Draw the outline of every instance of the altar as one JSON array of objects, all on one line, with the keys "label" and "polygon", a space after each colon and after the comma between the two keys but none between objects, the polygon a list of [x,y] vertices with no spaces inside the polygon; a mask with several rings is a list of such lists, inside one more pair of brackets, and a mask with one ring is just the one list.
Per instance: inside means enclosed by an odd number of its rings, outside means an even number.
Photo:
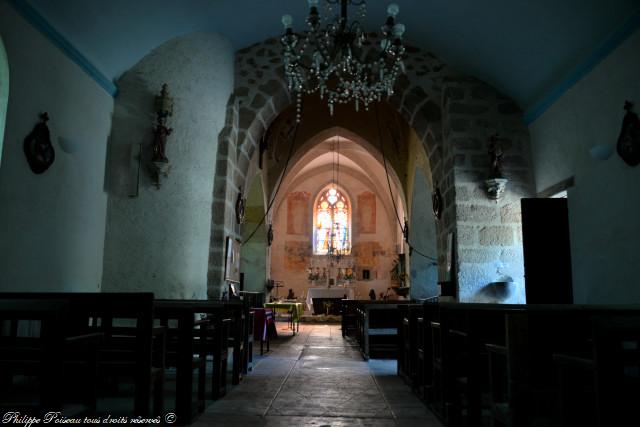
[{"label": "altar", "polygon": [[346,299],[354,299],[355,295],[355,288],[351,287],[321,287],[313,288],[313,287],[308,289],[306,300],[307,308],[312,312],[314,312],[314,306],[313,302],[314,298],[317,299],[334,299],[339,300],[344,299],[346,294]]}]

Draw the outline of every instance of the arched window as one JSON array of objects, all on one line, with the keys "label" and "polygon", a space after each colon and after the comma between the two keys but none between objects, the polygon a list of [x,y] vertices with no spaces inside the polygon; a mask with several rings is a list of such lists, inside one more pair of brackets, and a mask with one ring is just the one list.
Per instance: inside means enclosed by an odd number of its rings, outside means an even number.
[{"label": "arched window", "polygon": [[349,255],[351,250],[351,208],[349,200],[345,195],[334,187],[330,187],[321,191],[317,197],[314,208],[314,254],[321,255],[332,254]]}]

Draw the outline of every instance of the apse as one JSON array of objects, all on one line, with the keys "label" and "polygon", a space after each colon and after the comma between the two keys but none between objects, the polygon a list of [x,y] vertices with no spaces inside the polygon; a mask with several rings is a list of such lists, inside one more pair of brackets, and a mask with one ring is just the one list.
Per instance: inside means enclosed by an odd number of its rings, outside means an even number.
[{"label": "apse", "polygon": [[406,216],[401,187],[396,176],[387,178],[384,165],[357,142],[346,137],[350,132],[338,128],[330,129],[334,136],[327,138],[322,136],[306,143],[306,149],[284,178],[274,204],[273,219],[274,240],[271,250],[270,276],[286,290],[293,289],[295,295],[304,297],[312,287],[345,287],[345,295],[366,300],[372,289],[378,298],[382,295],[397,297],[390,288],[405,285],[393,274],[396,264],[401,263],[404,272],[404,244],[397,218]]}]

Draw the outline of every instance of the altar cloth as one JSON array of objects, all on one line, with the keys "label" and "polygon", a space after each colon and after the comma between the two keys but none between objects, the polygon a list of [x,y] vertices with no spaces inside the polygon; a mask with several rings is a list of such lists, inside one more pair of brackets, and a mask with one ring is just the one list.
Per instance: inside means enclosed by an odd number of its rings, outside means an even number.
[{"label": "altar cloth", "polygon": [[306,303],[309,310],[313,312],[313,298],[338,298],[343,299],[346,294],[346,299],[354,299],[355,295],[355,289],[352,287],[334,287],[330,288],[324,287],[313,288],[313,287],[308,289],[308,291],[306,299]]}]

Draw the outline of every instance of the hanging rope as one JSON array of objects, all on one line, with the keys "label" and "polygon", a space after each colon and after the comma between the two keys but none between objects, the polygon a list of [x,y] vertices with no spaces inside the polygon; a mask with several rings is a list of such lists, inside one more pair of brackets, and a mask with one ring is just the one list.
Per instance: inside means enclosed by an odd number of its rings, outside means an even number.
[{"label": "hanging rope", "polygon": [[288,154],[283,171],[281,175],[272,198],[268,204],[267,208],[263,216],[260,221],[250,235],[241,244],[245,244],[249,242],[253,237],[264,222],[265,219],[269,213],[276,198],[287,171],[297,136],[299,124],[300,123],[296,122],[290,145]]},{"label": "hanging rope", "polygon": [[376,103],[375,109],[376,113],[376,119],[379,137],[379,143],[383,161],[388,187],[394,210],[395,215],[399,226],[403,233],[405,240],[411,251],[433,262],[433,265],[437,265],[437,259],[423,253],[414,247],[410,242],[407,223],[403,224],[399,217],[398,210],[393,193],[390,181],[382,136],[382,131],[380,125],[380,121],[378,104]]}]

